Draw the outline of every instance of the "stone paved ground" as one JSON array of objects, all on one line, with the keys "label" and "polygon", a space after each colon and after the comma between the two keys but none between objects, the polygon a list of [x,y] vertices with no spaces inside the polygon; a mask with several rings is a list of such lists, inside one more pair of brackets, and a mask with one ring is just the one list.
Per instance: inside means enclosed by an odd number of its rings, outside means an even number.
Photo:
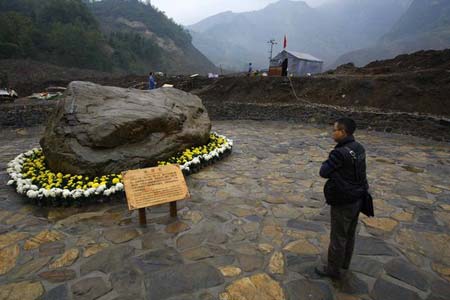
[{"label": "stone paved ground", "polygon": [[215,129],[236,141],[233,156],[187,179],[193,199],[180,204],[179,220],[168,219],[168,206],[149,209],[150,226],[139,228],[136,214],[131,214],[122,201],[79,209],[42,209],[25,204],[6,183],[5,166],[17,153],[37,145],[41,130],[37,128],[17,131],[1,130],[0,152],[0,299],[141,299],[198,300],[333,299],[341,300],[366,299],[384,300],[397,299],[450,300],[450,145],[417,138],[362,131],[357,136],[367,146],[369,177],[375,201],[377,219],[361,218],[355,256],[349,273],[339,282],[319,279],[313,272],[314,265],[325,256],[329,232],[329,212],[322,195],[323,180],[316,174],[332,145],[328,128],[278,122],[215,122]]}]

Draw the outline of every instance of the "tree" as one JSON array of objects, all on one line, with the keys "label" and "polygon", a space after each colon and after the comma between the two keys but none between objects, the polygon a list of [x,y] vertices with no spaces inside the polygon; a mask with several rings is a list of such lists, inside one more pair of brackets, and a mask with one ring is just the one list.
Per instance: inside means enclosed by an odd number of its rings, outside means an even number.
[{"label": "tree", "polygon": [[61,24],[75,23],[75,22],[85,26],[92,27],[99,27],[94,17],[89,11],[84,3],[79,0],[45,0],[42,9],[40,16],[40,22],[45,25],[50,25],[54,23],[63,23]]},{"label": "tree", "polygon": [[21,57],[31,55],[33,48],[32,38],[33,30],[33,23],[29,18],[15,12],[0,13],[0,43],[2,44],[1,48],[1,57],[6,58]]},{"label": "tree", "polygon": [[108,67],[107,60],[101,49],[103,42],[104,42],[100,32],[93,30],[87,30],[78,24],[68,24],[56,23],[52,25],[48,38],[50,49],[50,55],[49,59],[53,62],[73,67],[87,68],[104,69]]}]

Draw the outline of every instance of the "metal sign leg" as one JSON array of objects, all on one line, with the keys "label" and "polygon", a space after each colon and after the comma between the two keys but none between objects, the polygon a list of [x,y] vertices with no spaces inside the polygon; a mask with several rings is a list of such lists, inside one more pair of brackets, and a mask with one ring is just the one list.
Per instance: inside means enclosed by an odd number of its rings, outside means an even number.
[{"label": "metal sign leg", "polygon": [[145,208],[140,208],[139,211],[139,223],[141,226],[145,226],[147,225],[146,210]]},{"label": "metal sign leg", "polygon": [[174,218],[177,217],[177,202],[170,202],[170,216]]}]

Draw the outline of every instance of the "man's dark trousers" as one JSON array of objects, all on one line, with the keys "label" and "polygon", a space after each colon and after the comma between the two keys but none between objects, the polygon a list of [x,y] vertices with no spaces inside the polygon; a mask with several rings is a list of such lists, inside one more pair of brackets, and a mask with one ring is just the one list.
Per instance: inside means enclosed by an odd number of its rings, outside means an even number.
[{"label": "man's dark trousers", "polygon": [[355,241],[355,237],[361,205],[361,201],[354,202],[356,203],[341,205],[335,205],[331,206],[331,224],[330,243],[328,253],[328,269],[330,273],[339,274],[341,268],[345,269],[349,268],[353,252]]}]

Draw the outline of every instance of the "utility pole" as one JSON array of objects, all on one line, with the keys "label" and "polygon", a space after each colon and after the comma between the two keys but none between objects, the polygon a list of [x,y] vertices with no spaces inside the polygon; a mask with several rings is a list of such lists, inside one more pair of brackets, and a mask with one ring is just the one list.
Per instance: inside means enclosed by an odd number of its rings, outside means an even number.
[{"label": "utility pole", "polygon": [[273,53],[273,49],[274,45],[275,45],[279,44],[274,40],[276,39],[272,39],[270,40],[266,43],[270,44],[270,49],[269,54],[270,52],[269,63],[272,59]]}]

